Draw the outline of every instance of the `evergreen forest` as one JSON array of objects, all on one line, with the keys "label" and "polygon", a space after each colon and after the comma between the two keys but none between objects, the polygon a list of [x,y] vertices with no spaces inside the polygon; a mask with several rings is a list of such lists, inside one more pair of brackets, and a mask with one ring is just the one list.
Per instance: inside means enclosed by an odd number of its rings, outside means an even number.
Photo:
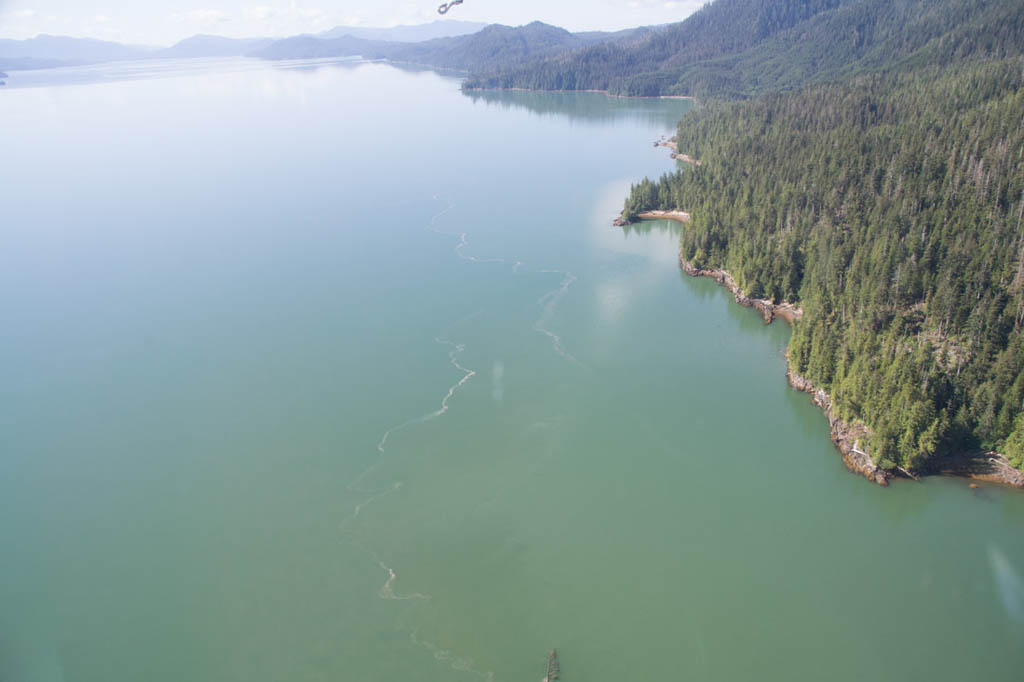
[{"label": "evergreen forest", "polygon": [[880,467],[925,472],[934,456],[991,447],[1005,453],[1017,468],[1024,465],[1024,113],[1024,58],[982,59],[871,75],[747,101],[706,103],[679,122],[677,146],[703,163],[634,186],[624,209],[625,218],[650,208],[688,210],[693,218],[681,236],[681,256],[695,265],[728,269],[748,296],[801,303],[805,315],[795,325],[788,356],[791,369],[830,393],[838,418],[868,427],[868,451]]}]

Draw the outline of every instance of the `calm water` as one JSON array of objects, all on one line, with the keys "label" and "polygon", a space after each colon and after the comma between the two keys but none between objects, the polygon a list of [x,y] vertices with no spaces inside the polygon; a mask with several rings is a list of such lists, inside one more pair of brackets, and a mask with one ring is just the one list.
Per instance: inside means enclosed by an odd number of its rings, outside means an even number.
[{"label": "calm water", "polygon": [[947,479],[880,489],[844,471],[820,412],[784,383],[785,325],[766,326],[711,282],[680,276],[672,228],[660,223],[627,233],[609,226],[631,182],[672,164],[650,141],[672,129],[686,102],[613,100],[594,95],[460,94],[457,79],[374,64],[269,64],[224,60],[14,75],[0,97],[0,312],[0,681],[27,681],[538,681],[550,648],[561,652],[564,682],[643,680],[1019,680],[1024,657],[1024,494]]}]

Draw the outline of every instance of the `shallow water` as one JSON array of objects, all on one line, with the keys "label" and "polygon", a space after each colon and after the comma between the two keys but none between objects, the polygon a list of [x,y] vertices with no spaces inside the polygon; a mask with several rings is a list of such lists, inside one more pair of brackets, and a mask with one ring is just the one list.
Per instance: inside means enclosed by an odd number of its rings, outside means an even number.
[{"label": "shallow water", "polygon": [[659,222],[626,232],[609,226],[633,180],[669,169],[666,150],[650,146],[690,106],[685,102],[520,93],[462,95],[455,78],[379,64],[218,61],[62,73],[14,73],[3,93],[0,252],[0,408],[0,680],[539,680],[549,648],[559,647],[564,682],[635,679],[766,680],[1017,680],[1024,652],[1024,494],[942,478],[882,490],[844,471],[820,411],[785,385],[783,356],[789,328],[764,324],[713,282],[680,275],[673,226]]}]

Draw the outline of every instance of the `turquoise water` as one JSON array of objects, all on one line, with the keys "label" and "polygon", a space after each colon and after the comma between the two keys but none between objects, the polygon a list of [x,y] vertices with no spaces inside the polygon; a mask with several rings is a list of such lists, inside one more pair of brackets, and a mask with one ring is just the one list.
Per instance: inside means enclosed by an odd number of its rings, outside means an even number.
[{"label": "turquoise water", "polygon": [[564,682],[638,680],[1017,680],[1024,657],[1024,494],[944,478],[880,489],[844,471],[820,411],[785,384],[783,353],[790,331],[736,305],[714,282],[683,277],[676,264],[674,226],[655,222],[627,232],[609,226],[633,180],[669,169],[666,150],[650,146],[690,106],[687,102],[518,93],[462,95],[456,78],[379,64],[219,61],[13,74],[0,98],[3,113],[0,248],[0,501],[0,680],[380,680],[540,680],[548,650],[559,647]]}]

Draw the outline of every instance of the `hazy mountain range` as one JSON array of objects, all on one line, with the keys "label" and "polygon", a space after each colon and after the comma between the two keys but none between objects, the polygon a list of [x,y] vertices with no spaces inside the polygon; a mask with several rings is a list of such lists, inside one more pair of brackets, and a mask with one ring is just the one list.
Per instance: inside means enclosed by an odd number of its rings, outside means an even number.
[{"label": "hazy mountain range", "polygon": [[484,70],[510,67],[584,48],[599,43],[628,44],[649,34],[654,29],[646,28],[631,29],[613,33],[595,32],[575,33],[540,22],[534,22],[524,26],[515,27],[493,24],[471,34],[410,43],[369,40],[348,35],[336,38],[298,36],[278,41],[248,53],[252,56],[268,59],[298,59],[351,56],[407,62],[460,70]]},{"label": "hazy mountain range", "polygon": [[416,25],[402,25],[389,28],[380,28],[339,26],[321,33],[317,37],[327,39],[338,38],[346,36],[368,40],[413,43],[442,38],[454,37],[476,33],[486,27],[486,23],[451,20],[437,20],[426,24]]},{"label": "hazy mountain range", "polygon": [[[189,58],[242,56],[260,52],[276,43],[318,45],[317,41],[328,42],[341,39],[349,41],[351,45],[360,45],[359,41],[375,41],[378,51],[385,45],[394,44],[405,46],[419,42],[470,35],[484,29],[487,24],[451,20],[443,21],[439,20],[422,25],[381,28],[338,26],[315,36],[309,35],[281,40],[270,38],[237,39],[210,35],[198,35],[187,38],[169,47],[160,47],[124,44],[88,38],[76,38],[64,36],[42,35],[26,40],[0,39],[0,68],[11,70],[45,68],[103,62],[163,58]],[[345,55],[356,54],[344,49]]]}]

